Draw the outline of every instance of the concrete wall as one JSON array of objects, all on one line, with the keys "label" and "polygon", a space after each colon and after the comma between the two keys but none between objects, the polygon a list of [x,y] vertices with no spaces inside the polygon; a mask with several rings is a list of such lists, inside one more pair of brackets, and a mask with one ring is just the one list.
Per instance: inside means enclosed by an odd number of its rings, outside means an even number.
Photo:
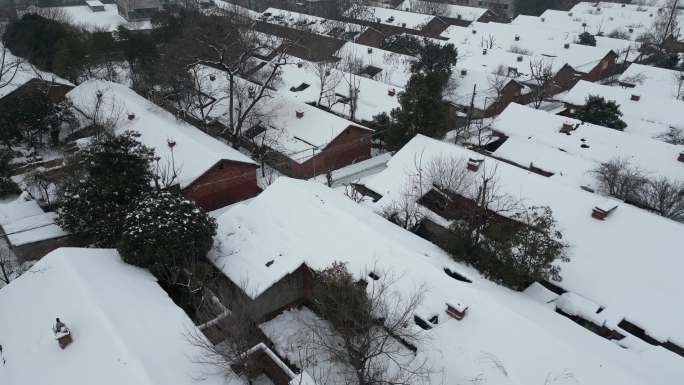
[{"label": "concrete wall", "polygon": [[195,201],[198,205],[206,210],[214,210],[245,199],[255,196],[261,191],[257,184],[256,173],[256,166],[250,164],[225,160],[221,160],[203,175],[182,191],[184,196]]}]

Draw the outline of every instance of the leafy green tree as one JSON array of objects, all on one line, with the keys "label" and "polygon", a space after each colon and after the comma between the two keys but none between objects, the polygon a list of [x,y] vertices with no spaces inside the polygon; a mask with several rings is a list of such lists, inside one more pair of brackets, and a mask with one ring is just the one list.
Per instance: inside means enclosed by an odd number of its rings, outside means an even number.
[{"label": "leafy green tree", "polygon": [[213,237],[216,232],[216,224],[214,219],[208,215],[193,202],[186,199],[178,194],[169,192],[159,192],[148,195],[133,205],[126,217],[124,223],[124,229],[118,248],[124,260],[128,263],[174,276],[178,275],[184,269],[189,268],[204,260],[213,243]]},{"label": "leafy green tree", "polygon": [[123,224],[130,206],[151,190],[153,175],[151,168],[154,151],[137,141],[139,134],[130,131],[119,135],[103,134],[80,154],[80,159],[73,169],[73,174],[66,178],[61,187],[62,196],[58,204],[58,223],[65,229],[100,247],[112,247],[119,241],[123,228]]},{"label": "leafy green tree", "polygon": [[24,57],[41,69],[52,72],[54,69],[54,62],[59,50],[59,41],[72,37],[75,33],[74,29],[64,23],[33,14],[27,13],[19,19],[11,21],[7,26],[3,38],[3,43],[17,56]]},{"label": "leafy green tree", "polygon": [[511,217],[512,221],[496,221],[488,230],[486,240],[484,244],[485,251],[477,263],[478,267],[488,278],[517,290],[522,290],[534,281],[547,280],[561,281],[560,267],[556,262],[569,262],[566,252],[567,246],[563,241],[562,233],[558,229],[550,207],[533,207],[515,214]]},{"label": "leafy green tree", "polygon": [[399,94],[399,103],[402,107],[392,110],[388,120],[386,115],[380,115],[372,125],[387,127],[384,136],[387,147],[393,150],[399,149],[416,135],[421,134],[436,138],[442,136],[448,128],[448,109],[443,100],[443,95],[451,76],[452,68],[456,63],[457,57],[455,48],[452,44],[440,45],[425,41],[417,60],[411,65],[412,75],[404,91]]},{"label": "leafy green tree", "polygon": [[622,131],[626,127],[626,123],[620,119],[622,113],[614,100],[606,101],[604,97],[597,95],[590,95],[586,100],[585,104],[575,115],[576,118],[586,122]]},{"label": "leafy green tree", "polygon": [[582,32],[578,37],[578,39],[577,44],[589,46],[596,46],[596,39],[593,35],[588,32]]}]

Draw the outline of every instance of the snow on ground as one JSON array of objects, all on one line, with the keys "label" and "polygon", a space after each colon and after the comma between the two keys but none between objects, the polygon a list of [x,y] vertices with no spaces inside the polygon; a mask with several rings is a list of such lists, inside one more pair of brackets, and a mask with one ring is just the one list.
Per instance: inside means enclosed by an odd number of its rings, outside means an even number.
[{"label": "snow on ground", "polygon": [[114,128],[117,133],[132,130],[141,133],[140,142],[155,149],[156,154],[161,157],[161,168],[174,166],[178,175],[177,181],[183,189],[191,184],[219,161],[224,160],[253,164],[251,159],[228,145],[175,117],[167,111],[122,85],[106,81],[93,80],[82,83],[66,95],[78,110],[86,117],[94,116],[98,92],[103,94],[99,115],[108,117],[114,124]]},{"label": "snow on ground", "polygon": [[[150,385],[215,385],[227,383],[223,375],[213,367],[198,361],[202,352],[188,341],[188,333],[195,329],[193,323],[181,309],[175,305],[148,271],[123,263],[116,250],[63,248],[48,254],[31,269],[0,291],[0,341],[4,363],[0,367],[0,383],[7,385],[45,384],[58,385],[119,385],[123,384]],[[62,351],[59,347],[51,328],[58,316],[71,331],[73,342]]]},{"label": "snow on ground", "polygon": [[[624,349],[578,326],[527,295],[510,291],[481,278],[472,268],[456,263],[438,247],[398,227],[341,194],[316,183],[280,178],[268,189],[247,204],[236,205],[220,217],[216,244],[209,257],[235,283],[249,278],[251,296],[258,296],[274,283],[304,263],[314,269],[326,268],[334,261],[346,262],[349,270],[360,278],[372,271],[397,277],[393,290],[403,298],[424,283],[429,289],[416,315],[426,320],[437,314],[439,321],[431,330],[424,332],[430,341],[419,348],[439,374],[433,383],[466,384],[479,377],[481,384],[543,384],[547,376],[572,375],[566,384],[671,384],[672,379],[684,376],[680,358],[663,349],[634,341],[635,348]],[[563,226],[570,242],[577,241],[579,233],[591,233],[594,240],[605,239],[606,245],[593,241],[577,253],[597,252],[580,257],[573,252],[574,264],[562,266],[569,286],[582,288],[585,292],[600,293],[606,297],[590,296],[592,300],[616,309],[646,317],[641,324],[661,327],[675,335],[682,322],[680,311],[669,306],[678,299],[677,261],[673,258],[674,248],[663,245],[657,254],[651,248],[680,233],[681,227],[664,224],[662,218],[635,213],[634,209],[621,207],[612,215],[632,217],[650,229],[661,229],[663,233],[643,234],[630,240],[625,238],[633,221],[621,219],[622,227],[610,222],[593,223],[581,221],[589,216],[595,199],[589,194],[578,197],[568,191],[565,210],[558,210],[559,221],[564,226],[571,215],[577,225],[573,232]],[[445,315],[446,303],[454,299],[470,307],[466,318],[459,322]],[[399,164],[393,158],[387,171],[377,175],[401,182],[405,172],[411,170],[407,163]],[[632,248],[634,262],[648,254],[652,265],[634,272],[632,265],[620,266],[627,254],[623,248]],[[514,180],[540,189],[546,195],[560,192],[537,182],[515,168]],[[445,267],[471,278],[471,284],[453,279],[443,272]],[[442,143],[429,145],[419,136],[420,142],[446,152],[454,146]],[[636,285],[642,275],[658,278],[647,285]],[[617,272],[606,277],[606,271]]]},{"label": "snow on ground", "polygon": [[[627,204],[619,204],[616,210],[603,222],[591,217],[592,208],[604,201],[604,197],[586,192],[577,187],[564,186],[550,179],[494,159],[487,158],[479,172],[495,169],[500,193],[506,193],[528,206],[550,206],[566,241],[570,244],[569,255],[572,261],[561,265],[563,281],[557,285],[583,296],[606,308],[601,314],[609,327],[614,327],[624,318],[646,330],[648,334],[662,342],[669,340],[679,345],[684,345],[684,308],[672,305],[680,300],[683,285],[678,273],[684,266],[678,247],[684,229],[684,225]],[[365,186],[384,196],[376,204],[377,210],[400,199],[405,188],[412,185],[409,175],[416,175],[421,164],[427,165],[433,158],[446,156],[459,159],[482,158],[481,154],[419,135],[412,140],[389,161],[387,169],[366,181]],[[678,360],[682,358],[668,353]],[[679,361],[679,369],[684,367]]]}]

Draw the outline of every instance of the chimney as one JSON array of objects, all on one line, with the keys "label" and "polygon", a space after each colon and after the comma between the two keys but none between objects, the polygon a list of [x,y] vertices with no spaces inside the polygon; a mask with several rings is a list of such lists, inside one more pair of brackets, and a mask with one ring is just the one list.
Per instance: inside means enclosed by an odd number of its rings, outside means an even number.
[{"label": "chimney", "polygon": [[59,318],[56,318],[56,321],[52,329],[56,339],[61,349],[65,349],[68,345],[72,343],[72,339],[70,331],[68,327],[62,322],[61,322]]},{"label": "chimney", "polygon": [[679,153],[678,160],[680,162],[684,162],[684,151],[683,151]]},{"label": "chimney", "polygon": [[624,8],[626,5],[625,3],[622,3],[621,6],[622,7]]},{"label": "chimney", "polygon": [[210,74],[209,79],[210,77],[210,81],[215,81],[216,79],[216,75],[214,74]]},{"label": "chimney", "polygon": [[457,320],[462,320],[465,316],[467,312],[468,308],[459,302],[450,301],[446,303],[447,307],[446,312],[449,316]]},{"label": "chimney", "polygon": [[628,29],[629,33],[633,33],[634,31],[634,29],[632,28],[630,28]]},{"label": "chimney", "polygon": [[370,55],[373,51],[372,48],[368,48],[367,51]]},{"label": "chimney", "polygon": [[516,42],[517,41],[520,41],[520,35],[516,34],[514,38]]},{"label": "chimney", "polygon": [[573,13],[572,12],[568,12],[568,16],[572,17],[573,15]]},{"label": "chimney", "polygon": [[575,129],[574,125],[570,122],[564,122],[559,132],[562,133],[568,134],[573,131],[575,130]]},{"label": "chimney", "polygon": [[302,119],[304,115],[304,111],[302,110],[297,110],[296,113],[296,117]]},{"label": "chimney", "polygon": [[467,71],[466,69],[462,69],[460,72],[461,76],[463,76],[467,75]]},{"label": "chimney", "polygon": [[521,62],[523,61],[523,57],[524,56],[520,55],[518,56],[517,57],[517,62]]},{"label": "chimney", "polygon": [[617,208],[617,204],[612,201],[606,201],[598,205],[593,208],[591,216],[596,219],[600,220],[604,220]]},{"label": "chimney", "polygon": [[134,120],[136,116],[135,113],[129,113],[128,115],[128,119],[130,120]]},{"label": "chimney", "polygon": [[545,22],[545,18],[543,17],[541,17],[541,22]]},{"label": "chimney", "polygon": [[630,100],[633,101],[639,101],[640,99],[640,95],[634,94],[632,94]]},{"label": "chimney", "polygon": [[583,28],[587,26],[587,23],[585,22],[583,22],[582,25]]},{"label": "chimney", "polygon": [[176,146],[176,142],[175,141],[171,139],[167,139],[167,144],[170,149],[172,149]]},{"label": "chimney", "polygon": [[402,27],[405,28],[406,28],[406,23],[402,23]]},{"label": "chimney", "polygon": [[467,169],[474,172],[478,171],[481,163],[485,160],[483,159],[475,159],[469,158],[467,165]]},{"label": "chimney", "polygon": [[302,62],[298,62],[297,65],[298,68],[302,68],[303,67],[303,63]]},{"label": "chimney", "polygon": [[388,96],[391,96],[392,97],[396,95],[396,89],[393,88],[388,90]]},{"label": "chimney", "polygon": [[569,43],[565,43],[564,46],[565,49],[569,49],[570,48],[570,44]]},{"label": "chimney", "polygon": [[472,31],[472,34],[477,34],[477,32],[474,28]]},{"label": "chimney", "polygon": [[485,55],[487,54],[487,49],[486,48],[484,49],[483,50],[482,52],[484,56]]}]

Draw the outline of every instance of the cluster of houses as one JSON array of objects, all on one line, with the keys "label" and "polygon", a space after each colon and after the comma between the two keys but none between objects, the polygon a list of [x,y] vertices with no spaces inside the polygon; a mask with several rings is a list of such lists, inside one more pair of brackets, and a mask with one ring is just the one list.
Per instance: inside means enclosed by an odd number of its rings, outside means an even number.
[{"label": "cluster of houses", "polygon": [[[259,40],[272,42],[269,52],[259,52],[249,73],[231,75],[203,64],[191,69],[198,98],[183,106],[159,106],[124,85],[93,79],[76,85],[26,66],[0,93],[0,103],[39,90],[49,90],[55,101],[67,100],[84,126],[99,108],[115,132],[137,131],[141,142],[155,150],[158,167],[172,169],[174,188],[217,218],[217,236],[208,257],[220,274],[219,284],[228,300],[249,304],[251,322],[260,327],[264,340],[244,353],[256,363],[255,378],[228,376],[205,355],[204,344],[221,343],[209,324],[196,325],[145,270],[125,264],[115,250],[89,248],[55,224],[56,213],[30,187],[15,201],[0,203],[3,248],[21,262],[36,263],[25,273],[0,290],[0,382],[10,384],[234,384],[321,385],[322,365],[316,358],[303,360],[300,322],[311,322],[315,272],[341,260],[357,280],[369,283],[391,276],[395,298],[408,299],[418,286],[427,289],[407,328],[425,339],[411,353],[433,368],[433,384],[487,383],[506,384],[671,384],[684,377],[684,320],[681,245],[684,224],[598,192],[595,168],[615,158],[627,159],[650,177],[684,180],[684,144],[668,140],[665,133],[684,130],[684,70],[652,67],[638,39],[666,9],[666,4],[578,3],[568,11],[549,10],[537,17],[520,15],[509,22],[514,2],[460,0],[449,3],[407,0],[390,7],[359,6],[337,15],[324,14],[324,1],[302,1],[282,9],[264,0],[262,8],[216,0],[203,6],[208,13],[238,13],[251,19]],[[535,282],[522,292],[514,292],[485,279],[475,268],[451,257],[444,249],[444,231],[459,219],[458,207],[444,201],[436,182],[420,177],[445,158],[474,178],[495,172],[498,191],[530,207],[549,206],[569,246],[570,262],[562,264],[562,282]],[[449,108],[449,129],[458,129],[476,118],[486,123],[487,138],[469,146],[419,135],[394,154],[379,154],[373,144],[377,133],[368,126],[375,116],[399,108],[399,97],[409,81],[416,57],[384,49],[387,39],[408,36],[457,47],[459,57],[443,101]],[[120,25],[149,30],[151,14],[173,2],[119,0],[112,4],[89,0],[84,6],[65,7],[73,23],[114,30]],[[574,118],[594,94],[618,103],[626,128],[620,131]],[[414,234],[378,214],[407,203],[421,214]],[[34,169],[58,173],[63,159],[35,159],[18,167],[17,183]],[[231,145],[213,134],[235,126],[235,115],[244,117],[241,138]],[[682,35],[671,34],[664,49],[683,54]],[[594,34],[596,45],[579,44],[580,33]],[[280,75],[271,83],[259,82],[274,70]],[[254,113],[240,115],[254,99]],[[684,23],[684,10],[672,14]],[[274,180],[265,177],[267,171],[281,176]],[[49,326],[58,317],[54,334]]]}]

